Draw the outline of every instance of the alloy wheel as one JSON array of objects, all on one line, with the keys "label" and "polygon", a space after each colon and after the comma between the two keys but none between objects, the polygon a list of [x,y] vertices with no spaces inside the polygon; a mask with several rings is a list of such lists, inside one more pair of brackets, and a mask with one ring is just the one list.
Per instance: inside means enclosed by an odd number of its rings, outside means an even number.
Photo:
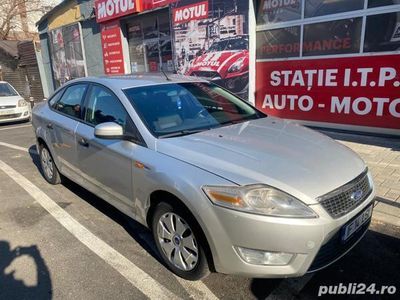
[{"label": "alloy wheel", "polygon": [[175,213],[168,212],[162,215],[159,220],[157,226],[157,237],[160,243],[161,248],[171,264],[184,271],[191,271],[196,267],[199,257],[199,252],[197,242],[193,232],[185,220]]}]

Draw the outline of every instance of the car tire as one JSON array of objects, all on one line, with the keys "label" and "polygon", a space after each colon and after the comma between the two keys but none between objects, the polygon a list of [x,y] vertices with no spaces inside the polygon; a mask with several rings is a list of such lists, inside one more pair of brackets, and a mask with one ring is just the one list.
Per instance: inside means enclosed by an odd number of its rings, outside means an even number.
[{"label": "car tire", "polygon": [[152,230],[154,239],[159,253],[167,267],[175,274],[187,280],[200,280],[210,274],[207,258],[205,252],[205,242],[199,229],[197,223],[191,215],[189,211],[180,206],[173,206],[164,202],[160,202],[155,208],[152,220]]},{"label": "car tire", "polygon": [[42,145],[41,145],[39,149],[40,162],[43,176],[44,176],[45,180],[51,184],[56,185],[60,183],[61,183],[61,176],[56,166],[52,156],[49,150],[46,146]]}]

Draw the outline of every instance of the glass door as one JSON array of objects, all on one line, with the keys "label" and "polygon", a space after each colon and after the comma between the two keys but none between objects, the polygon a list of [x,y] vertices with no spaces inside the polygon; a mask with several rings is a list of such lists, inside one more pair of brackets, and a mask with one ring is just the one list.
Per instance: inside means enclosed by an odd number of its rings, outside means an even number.
[{"label": "glass door", "polygon": [[134,21],[128,23],[128,40],[132,74],[133,73],[144,72],[160,72],[162,67],[164,71],[173,71],[173,67],[171,41],[169,14],[167,9],[151,13],[147,13],[143,15],[136,16]]}]

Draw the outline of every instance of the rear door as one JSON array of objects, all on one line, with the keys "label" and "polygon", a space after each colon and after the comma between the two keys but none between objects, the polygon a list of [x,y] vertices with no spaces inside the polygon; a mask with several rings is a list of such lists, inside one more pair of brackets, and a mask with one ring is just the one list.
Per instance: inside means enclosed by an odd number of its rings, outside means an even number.
[{"label": "rear door", "polygon": [[84,179],[84,183],[85,187],[109,202],[126,213],[131,214],[133,211],[133,180],[132,176],[133,162],[132,158],[138,145],[130,141],[122,140],[110,140],[100,139],[94,136],[94,127],[99,124],[106,122],[113,122],[117,123],[123,127],[125,132],[130,132],[134,126],[127,112],[117,96],[114,95],[112,91],[101,85],[94,84],[89,88],[85,106],[84,121],[78,125],[76,132],[77,144],[77,155],[81,174]]},{"label": "rear door", "polygon": [[74,180],[78,180],[78,171],[77,164],[75,131],[78,124],[82,117],[82,112],[83,102],[88,86],[85,82],[68,86],[59,98],[52,103],[50,103],[51,107],[50,114],[46,126],[50,139],[53,152],[56,156],[57,161],[62,173]]}]

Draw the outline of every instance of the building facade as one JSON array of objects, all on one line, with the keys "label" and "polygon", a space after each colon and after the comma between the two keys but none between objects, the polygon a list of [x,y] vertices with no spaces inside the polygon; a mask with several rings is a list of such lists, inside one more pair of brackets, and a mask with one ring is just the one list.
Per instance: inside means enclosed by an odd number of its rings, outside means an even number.
[{"label": "building facade", "polygon": [[221,85],[253,103],[268,114],[299,121],[310,125],[381,133],[400,134],[400,40],[400,0],[234,0],[230,1],[222,0],[66,0],[43,17],[38,23],[46,76],[50,87],[48,93],[69,80],[77,77],[107,74],[112,75],[163,71],[205,77]]},{"label": "building facade", "polygon": [[22,96],[28,101],[31,100],[38,102],[43,100],[43,90],[41,80],[40,64],[38,64],[38,59],[40,51],[34,41],[28,41],[0,40],[0,81],[8,81],[18,92]]}]

